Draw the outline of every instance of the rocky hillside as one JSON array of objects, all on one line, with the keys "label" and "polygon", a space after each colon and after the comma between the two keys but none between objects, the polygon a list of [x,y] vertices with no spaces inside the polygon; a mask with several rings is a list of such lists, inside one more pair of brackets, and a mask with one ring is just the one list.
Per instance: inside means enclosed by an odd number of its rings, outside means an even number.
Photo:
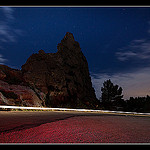
[{"label": "rocky hillside", "polygon": [[[23,78],[22,73],[22,72],[18,70],[10,68],[4,65],[0,65],[0,105],[9,105],[26,106],[36,106],[40,107],[43,106],[44,102],[44,98],[43,100],[41,95],[41,99],[40,96],[39,98],[37,94],[34,90],[36,89],[31,89],[30,85],[28,83],[27,84]],[[42,96],[42,93],[41,94]]]},{"label": "rocky hillside", "polygon": [[[82,108],[96,108],[98,102],[95,95],[95,92],[92,86],[91,79],[89,73],[88,64],[86,59],[81,50],[79,43],[74,39],[73,34],[67,32],[66,34],[57,47],[58,51],[55,53],[45,53],[44,50],[39,50],[39,52],[30,56],[22,67],[21,71],[13,69],[6,66],[0,66],[0,102],[3,103],[16,105],[16,104],[20,105],[33,106],[59,107]],[[11,93],[11,92],[15,94],[14,98],[9,98],[7,93]],[[29,95],[25,98],[21,95]],[[13,103],[9,103],[10,100]]]}]

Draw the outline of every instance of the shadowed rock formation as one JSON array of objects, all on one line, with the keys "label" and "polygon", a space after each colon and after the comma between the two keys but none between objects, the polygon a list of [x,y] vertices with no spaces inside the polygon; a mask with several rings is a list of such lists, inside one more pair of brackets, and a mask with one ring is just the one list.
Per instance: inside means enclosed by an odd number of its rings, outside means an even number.
[{"label": "shadowed rock formation", "polygon": [[35,90],[37,89],[31,89],[29,84],[25,82],[23,78],[22,73],[20,70],[10,68],[10,67],[4,65],[0,65],[0,105],[10,105],[27,106],[33,106],[42,107],[45,102],[43,97],[41,96],[45,94],[41,92],[38,94]]},{"label": "shadowed rock formation", "polygon": [[[58,51],[55,53],[45,53],[44,50],[41,50],[37,53],[30,56],[22,67],[21,71],[21,76],[23,83],[24,83],[34,90],[34,91],[38,96],[41,100],[43,106],[52,107],[61,107],[84,108],[96,108],[98,102],[97,101],[94,90],[92,86],[91,79],[89,73],[88,64],[86,59],[82,52],[79,44],[74,38],[72,33],[67,32],[66,34],[57,47]],[[4,74],[2,72],[0,78],[4,78]]]}]

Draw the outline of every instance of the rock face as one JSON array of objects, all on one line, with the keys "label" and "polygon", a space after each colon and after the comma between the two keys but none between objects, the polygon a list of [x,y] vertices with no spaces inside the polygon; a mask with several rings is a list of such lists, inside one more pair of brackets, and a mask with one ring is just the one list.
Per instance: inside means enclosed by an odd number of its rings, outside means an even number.
[{"label": "rock face", "polygon": [[24,65],[23,65],[21,70],[12,69],[4,65],[0,65],[0,104],[12,105],[29,106],[59,107],[80,108],[96,108],[98,103],[97,98],[96,100],[95,92],[92,86],[91,79],[89,74],[88,65],[87,61],[81,50],[79,43],[74,40],[73,34],[67,32],[66,34],[57,47],[58,51],[55,53],[46,53],[42,50],[35,54],[33,54],[29,57]]},{"label": "rock face", "polygon": [[18,85],[9,85],[8,83],[1,81],[0,82],[0,104],[7,105],[13,105],[17,106],[15,105],[22,106],[33,106],[42,107],[43,105],[42,106],[42,101],[39,99],[37,95],[30,87]]},{"label": "rock face", "polygon": [[79,43],[74,40],[73,34],[67,32],[63,39],[62,39],[61,43],[59,43],[57,47],[58,51],[55,53],[46,53],[41,49],[38,54],[33,54],[29,57],[27,61],[22,67],[23,79],[33,87],[42,92],[46,94],[46,98],[45,103],[46,106],[58,107],[62,107],[85,108],[94,108],[97,104],[97,102],[94,90],[92,86],[91,79],[89,74],[88,65],[87,61],[81,50]]},{"label": "rock face", "polygon": [[[34,91],[37,89],[32,90],[29,85],[25,82],[22,76],[22,75],[21,71],[14,69],[12,69],[4,65],[0,65],[0,105],[7,105],[30,106],[35,106],[39,107],[43,106],[44,102],[44,98],[40,97],[40,93],[38,96],[38,93]],[[41,94],[42,96],[42,93]]]}]

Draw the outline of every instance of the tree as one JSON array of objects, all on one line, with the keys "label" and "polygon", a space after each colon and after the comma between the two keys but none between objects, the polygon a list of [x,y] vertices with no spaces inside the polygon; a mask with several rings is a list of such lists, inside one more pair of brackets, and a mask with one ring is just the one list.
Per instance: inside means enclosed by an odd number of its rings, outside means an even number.
[{"label": "tree", "polygon": [[117,101],[122,99],[123,97],[122,92],[122,88],[117,85],[115,85],[111,82],[110,78],[109,80],[104,81],[103,86],[101,89],[102,93],[102,97],[101,98],[103,103],[109,103],[113,101]]}]

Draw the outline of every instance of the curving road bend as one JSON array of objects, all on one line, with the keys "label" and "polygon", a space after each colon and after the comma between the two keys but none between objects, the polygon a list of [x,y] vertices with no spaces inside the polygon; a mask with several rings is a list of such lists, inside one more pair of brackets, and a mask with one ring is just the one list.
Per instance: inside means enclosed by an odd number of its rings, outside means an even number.
[{"label": "curving road bend", "polygon": [[150,143],[150,117],[133,116],[123,115],[115,115],[100,113],[93,112],[89,113],[85,112],[69,112],[57,111],[51,112],[53,111],[31,112],[29,111],[25,112],[17,111],[19,112],[7,111],[9,112],[4,111],[0,111],[0,143]]}]

